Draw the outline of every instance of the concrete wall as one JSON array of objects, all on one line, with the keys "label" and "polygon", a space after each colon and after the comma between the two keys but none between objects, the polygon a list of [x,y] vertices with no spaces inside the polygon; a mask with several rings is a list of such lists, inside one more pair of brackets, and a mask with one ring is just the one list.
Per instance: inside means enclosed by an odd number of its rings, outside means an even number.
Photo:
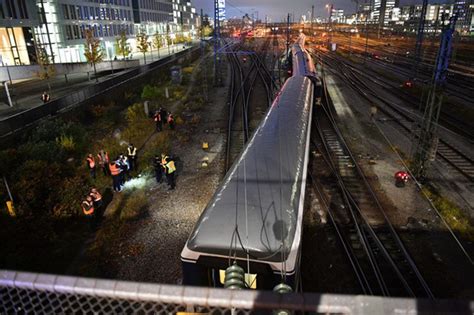
[{"label": "concrete wall", "polygon": [[[37,76],[36,74],[39,70],[39,65],[26,65],[24,66],[8,66],[0,67],[0,81],[16,80],[23,79],[29,79]],[[55,64],[54,66],[56,70],[56,75],[60,75],[78,73],[94,72],[93,66],[87,63],[63,63],[61,64]],[[106,61],[96,64],[96,68],[99,73],[101,71],[118,70],[137,67],[139,66],[139,60],[119,60],[115,61]]]}]

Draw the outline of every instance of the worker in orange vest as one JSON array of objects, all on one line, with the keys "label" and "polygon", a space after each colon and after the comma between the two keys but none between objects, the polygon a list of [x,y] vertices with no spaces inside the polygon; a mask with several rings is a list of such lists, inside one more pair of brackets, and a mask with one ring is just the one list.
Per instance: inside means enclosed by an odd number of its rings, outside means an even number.
[{"label": "worker in orange vest", "polygon": [[95,222],[95,210],[93,200],[91,196],[87,196],[86,198],[87,199],[82,202],[82,206],[83,212],[89,222],[90,227],[91,229],[94,228]]},{"label": "worker in orange vest", "polygon": [[89,195],[89,197],[90,195],[93,201],[94,205],[94,206],[96,210],[100,209],[102,205],[102,196],[97,189],[93,187],[92,189],[91,187],[91,191]]},{"label": "worker in orange vest", "polygon": [[121,176],[120,178],[121,168],[115,163],[117,162],[113,161],[109,163],[109,168],[113,181],[113,187],[114,191],[119,192],[121,191]]},{"label": "worker in orange vest", "polygon": [[95,169],[96,171],[96,165],[94,157],[92,154],[89,154],[86,160],[87,160],[87,164],[90,171],[90,173],[91,177],[95,179],[96,178],[96,174]]},{"label": "worker in orange vest", "polygon": [[168,115],[167,121],[169,125],[170,130],[174,130],[174,118],[172,114],[170,112]]},{"label": "worker in orange vest", "polygon": [[156,131],[159,132],[162,130],[162,120],[161,111],[156,111],[153,117],[154,120],[156,125]]},{"label": "worker in orange vest", "polygon": [[99,166],[101,167],[104,174],[106,176],[110,174],[109,167],[108,168],[109,162],[109,158],[108,153],[104,150],[100,150],[98,154],[97,155]]}]

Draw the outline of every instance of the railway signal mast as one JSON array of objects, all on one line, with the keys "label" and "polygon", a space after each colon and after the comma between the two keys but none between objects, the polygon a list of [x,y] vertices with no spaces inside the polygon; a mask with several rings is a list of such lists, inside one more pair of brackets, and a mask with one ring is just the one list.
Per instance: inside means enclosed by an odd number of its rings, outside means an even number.
[{"label": "railway signal mast", "polygon": [[446,76],[452,52],[452,41],[458,14],[456,12],[448,24],[444,28],[441,37],[441,41],[437,57],[431,84],[430,92],[429,92],[422,119],[418,136],[412,144],[415,145],[414,156],[414,170],[415,176],[422,177],[426,176],[426,170],[428,166],[428,162],[435,159],[438,141],[437,128],[440,113],[443,99],[443,92],[446,81]]},{"label": "railway signal mast", "polygon": [[221,42],[220,33],[220,27],[221,13],[219,4],[220,0],[214,0],[214,83],[216,86],[220,84],[220,70],[219,72],[220,60],[218,54],[220,47],[220,40]]},{"label": "railway signal mast", "polygon": [[413,71],[412,80],[409,81],[411,81],[416,79],[418,75],[418,64],[420,63],[422,46],[423,42],[424,32],[425,23],[426,19],[426,13],[428,2],[428,0],[423,0],[422,8],[417,33],[414,61],[413,67]]}]

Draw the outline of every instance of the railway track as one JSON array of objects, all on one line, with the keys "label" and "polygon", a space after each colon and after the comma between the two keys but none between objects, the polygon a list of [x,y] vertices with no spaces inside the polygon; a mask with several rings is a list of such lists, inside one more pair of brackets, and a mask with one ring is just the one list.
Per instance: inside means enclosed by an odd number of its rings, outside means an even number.
[{"label": "railway track", "polygon": [[[231,77],[229,91],[229,111],[228,130],[226,150],[225,168],[226,172],[240,153],[269,106],[273,99],[273,85],[275,85],[273,81],[268,80],[273,78],[259,55],[266,51],[271,38],[268,38],[265,42],[262,50],[258,53],[254,51],[247,51],[241,45],[228,49],[227,54],[231,71]],[[256,89],[261,90],[263,89],[266,99],[263,103],[259,96],[254,97]],[[244,57],[248,61],[241,62]]]},{"label": "railway track", "polygon": [[[329,217],[335,228],[336,232],[353,269],[363,293],[371,295],[424,297],[433,299],[433,294],[401,240],[386,214],[369,182],[344,140],[329,110],[329,106],[318,108],[313,122],[315,133],[313,133],[312,146],[320,158],[316,159],[309,171],[310,179],[327,211]],[[315,175],[314,170],[328,170],[326,176]],[[327,97],[325,102],[330,101]]]},{"label": "railway track", "polygon": [[[332,65],[336,65],[340,69],[339,74],[342,74],[344,80],[349,83],[350,87],[359,94],[370,102],[376,100],[385,106],[379,106],[380,111],[390,118],[390,122],[394,123],[398,127],[410,138],[413,136],[413,129],[418,120],[419,116],[401,108],[399,106],[388,101],[379,95],[365,82],[361,79],[361,75],[348,65],[337,60],[333,59]],[[469,156],[447,140],[443,139],[441,134],[438,146],[437,157],[451,168],[463,176],[471,186],[474,181],[474,160]]]}]

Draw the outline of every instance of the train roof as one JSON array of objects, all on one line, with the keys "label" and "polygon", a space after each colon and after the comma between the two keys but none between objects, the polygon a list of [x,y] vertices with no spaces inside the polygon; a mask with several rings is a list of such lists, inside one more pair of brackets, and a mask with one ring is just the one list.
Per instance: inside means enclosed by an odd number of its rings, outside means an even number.
[{"label": "train roof", "polygon": [[297,223],[301,225],[302,215],[302,200],[304,193],[301,188],[306,175],[307,152],[313,96],[312,82],[306,77],[292,77],[287,80],[279,95],[273,103],[259,127],[255,132],[245,149],[234,164],[221,185],[201,215],[185,247],[191,251],[214,255],[246,257],[246,253],[242,247],[248,250],[251,259],[271,261],[281,261],[282,247],[286,258],[294,245],[299,246],[301,230]]}]

